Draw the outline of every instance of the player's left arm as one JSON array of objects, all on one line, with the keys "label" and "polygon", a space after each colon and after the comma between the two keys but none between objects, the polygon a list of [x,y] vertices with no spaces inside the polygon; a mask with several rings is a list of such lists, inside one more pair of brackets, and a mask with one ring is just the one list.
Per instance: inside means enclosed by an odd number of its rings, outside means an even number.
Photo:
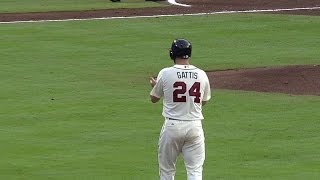
[{"label": "player's left arm", "polygon": [[160,78],[161,78],[162,74],[161,71],[158,76],[158,79],[156,79],[152,77],[151,76],[149,82],[152,88],[151,92],[150,93],[150,99],[152,103],[154,103],[158,102],[163,94],[162,82]]},{"label": "player's left arm", "polygon": [[160,98],[150,95],[150,99],[152,103],[155,103],[159,101],[160,99]]}]

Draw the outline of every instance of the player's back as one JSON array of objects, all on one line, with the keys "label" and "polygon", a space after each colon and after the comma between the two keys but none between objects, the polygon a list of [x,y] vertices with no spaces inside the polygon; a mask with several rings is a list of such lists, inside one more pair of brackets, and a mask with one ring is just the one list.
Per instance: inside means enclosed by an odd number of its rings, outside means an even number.
[{"label": "player's back", "polygon": [[208,78],[206,74],[203,70],[199,69],[194,66],[190,65],[175,65],[172,67],[166,68],[162,70],[159,74],[161,76],[159,80],[162,81],[164,102],[163,116],[169,118],[183,120],[200,120],[204,118],[201,111],[202,107],[202,101],[207,101],[210,97],[210,87]]}]

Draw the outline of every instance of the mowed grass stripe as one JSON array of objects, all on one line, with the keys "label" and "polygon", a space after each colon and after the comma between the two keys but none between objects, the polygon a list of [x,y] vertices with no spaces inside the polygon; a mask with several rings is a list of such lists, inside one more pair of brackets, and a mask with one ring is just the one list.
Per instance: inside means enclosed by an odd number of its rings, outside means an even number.
[{"label": "mowed grass stripe", "polygon": [[91,1],[85,0],[56,0],[52,1],[48,0],[45,1],[41,0],[25,0],[21,1],[13,0],[5,0],[0,2],[0,13],[10,13],[33,12],[37,12],[60,11],[70,11],[91,10],[108,9],[131,8],[157,7],[164,6],[163,4],[142,0],[122,0],[121,3],[114,3],[109,0],[89,0]]}]

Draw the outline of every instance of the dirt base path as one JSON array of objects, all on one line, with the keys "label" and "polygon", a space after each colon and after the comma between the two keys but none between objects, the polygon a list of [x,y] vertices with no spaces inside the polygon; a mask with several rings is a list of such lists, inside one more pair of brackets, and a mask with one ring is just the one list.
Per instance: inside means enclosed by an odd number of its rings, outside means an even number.
[{"label": "dirt base path", "polygon": [[[0,21],[3,22],[17,21],[38,20],[47,20],[70,19],[98,18],[105,17],[123,17],[132,16],[155,15],[183,14],[198,13],[204,13],[221,11],[242,10],[254,10],[269,9],[290,8],[313,7],[320,7],[320,0],[227,0],[177,0],[177,2],[185,4],[192,5],[191,7],[172,6],[164,7],[147,8],[127,9],[120,9],[98,10],[81,11],[65,12],[55,12],[33,13],[6,13],[0,14]],[[320,9],[316,10],[288,11],[276,12],[279,13],[303,14],[314,15],[320,15]]]},{"label": "dirt base path", "polygon": [[[223,11],[244,10],[259,10],[272,9],[295,8],[320,7],[320,0],[227,0],[177,0],[177,2],[185,4],[192,5],[191,7],[184,7],[174,6],[151,8],[128,9],[99,10],[68,12],[57,12],[35,13],[14,13],[0,14],[0,22],[22,21],[35,20],[48,20],[71,19],[99,18],[104,17],[124,17],[131,16],[154,15],[184,14],[197,13],[203,13]],[[295,66],[271,68],[248,69],[208,72],[213,88],[222,89],[245,90],[250,91],[273,92],[293,94],[304,95],[313,95],[320,96],[320,65],[311,65],[307,66]],[[275,13],[283,13],[305,15],[320,15],[320,9],[316,10],[284,11]]]}]

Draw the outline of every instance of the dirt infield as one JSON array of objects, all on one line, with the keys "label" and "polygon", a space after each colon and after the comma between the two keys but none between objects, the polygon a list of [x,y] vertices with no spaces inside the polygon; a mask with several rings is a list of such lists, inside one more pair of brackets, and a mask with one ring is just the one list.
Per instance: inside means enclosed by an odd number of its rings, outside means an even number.
[{"label": "dirt infield", "polygon": [[211,81],[211,86],[215,89],[222,89],[243,90],[248,91],[269,92],[273,92],[290,94],[303,95],[313,95],[320,96],[320,65],[302,65],[300,66],[274,67],[259,68],[253,69],[241,69],[211,72],[207,72],[208,76]]},{"label": "dirt infield", "polygon": [[[185,4],[192,5],[191,7],[172,6],[152,8],[128,9],[98,10],[83,11],[63,12],[29,13],[12,13],[0,14],[0,22],[39,20],[79,19],[90,18],[113,17],[126,17],[131,16],[154,15],[185,14],[240,10],[253,10],[272,9],[293,8],[320,7],[320,0],[232,0],[177,0],[177,2]],[[269,68],[248,69],[230,70],[225,71],[207,72],[211,81],[213,89],[227,89],[253,91],[286,93],[290,94],[305,95],[313,95],[320,96],[320,65],[303,65],[301,66],[296,66]],[[303,15],[311,15],[320,16],[320,9],[316,10],[307,10],[291,11],[271,12],[274,13],[279,13]]]}]

